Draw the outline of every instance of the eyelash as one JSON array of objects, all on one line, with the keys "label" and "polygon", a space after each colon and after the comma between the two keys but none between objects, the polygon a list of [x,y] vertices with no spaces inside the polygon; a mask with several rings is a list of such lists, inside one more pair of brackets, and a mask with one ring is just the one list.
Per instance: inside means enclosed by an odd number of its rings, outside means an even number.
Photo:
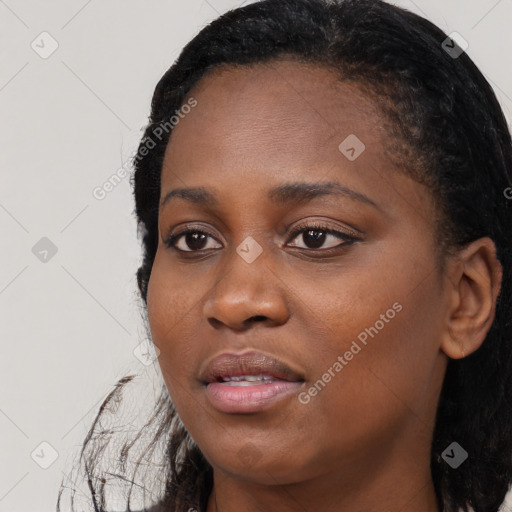
[{"label": "eyelash", "polygon": [[[313,223],[300,227],[294,230],[287,241],[287,243],[296,238],[300,234],[309,231],[320,231],[327,235],[332,235],[343,241],[336,246],[325,249],[319,249],[297,248],[310,252],[321,252],[329,254],[333,252],[341,249],[345,246],[348,246],[360,240],[359,238],[347,234],[341,231],[335,230],[318,223]],[[182,237],[190,233],[197,233],[204,234],[215,239],[215,237],[203,229],[195,228],[193,226],[178,233],[168,236],[165,241],[166,246],[174,250],[184,254],[191,253],[200,253],[203,251],[208,251],[212,249],[184,251],[176,247],[177,241]]]}]

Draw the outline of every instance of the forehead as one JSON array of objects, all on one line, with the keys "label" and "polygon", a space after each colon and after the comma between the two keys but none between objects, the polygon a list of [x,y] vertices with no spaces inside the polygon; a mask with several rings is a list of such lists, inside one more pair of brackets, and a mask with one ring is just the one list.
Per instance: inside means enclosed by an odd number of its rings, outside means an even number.
[{"label": "forehead", "polygon": [[[255,66],[227,67],[213,70],[188,93],[197,100],[197,106],[181,120],[174,129],[166,152],[162,174],[162,184],[182,179],[206,178],[205,173],[215,172],[218,180],[222,180],[223,171],[229,171],[231,179],[236,168],[240,173],[245,171],[262,176],[273,176],[304,177],[304,173],[314,175],[342,166],[358,169],[364,160],[368,166],[373,155],[382,161],[386,136],[383,117],[377,105],[360,90],[356,84],[340,80],[337,72],[329,68],[285,59]],[[364,153],[355,161],[348,161],[338,146],[347,139],[364,143]]]}]

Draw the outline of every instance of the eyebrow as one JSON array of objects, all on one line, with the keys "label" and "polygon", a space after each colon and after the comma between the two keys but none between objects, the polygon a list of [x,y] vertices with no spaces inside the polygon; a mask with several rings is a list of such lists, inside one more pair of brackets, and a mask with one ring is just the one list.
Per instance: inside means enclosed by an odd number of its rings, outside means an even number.
[{"label": "eyebrow", "polygon": [[[346,187],[336,182],[319,182],[315,183],[303,182],[293,182],[280,185],[271,189],[268,193],[268,198],[274,203],[278,205],[285,205],[291,203],[302,203],[307,202],[317,197],[327,195],[340,195],[365,203],[374,207],[380,209],[375,202],[363,194]],[[173,189],[164,196],[160,203],[160,209],[173,198],[180,198],[202,206],[213,208],[220,206],[220,202],[214,193],[203,187],[190,187]]]}]

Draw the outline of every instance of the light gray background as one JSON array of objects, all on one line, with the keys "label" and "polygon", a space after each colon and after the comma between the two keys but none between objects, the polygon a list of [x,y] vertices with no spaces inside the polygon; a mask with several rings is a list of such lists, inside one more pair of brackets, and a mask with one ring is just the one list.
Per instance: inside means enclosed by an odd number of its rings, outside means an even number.
[{"label": "light gray background", "polygon": [[[88,429],[99,404],[118,379],[128,373],[155,370],[137,360],[132,351],[145,339],[134,275],[141,259],[129,181],[127,177],[100,201],[91,192],[105,182],[134,152],[148,115],[151,96],[158,79],[174,61],[183,45],[206,24],[227,9],[246,3],[227,0],[88,0],[58,0],[44,1],[0,0],[0,238],[2,261],[0,268],[0,331],[2,351],[0,361],[0,512],[54,511],[60,480]],[[404,0],[395,3],[427,17],[448,33],[456,30],[470,43],[467,51],[492,84],[509,120],[512,107],[512,69],[510,65],[512,0]],[[50,238],[58,252],[43,263],[31,250],[42,237]],[[46,30],[58,44],[56,52],[44,59],[31,46],[33,40],[40,52],[51,49],[49,36],[39,36]],[[41,442],[47,442],[59,455],[47,470],[39,466],[51,460],[53,450]]]}]

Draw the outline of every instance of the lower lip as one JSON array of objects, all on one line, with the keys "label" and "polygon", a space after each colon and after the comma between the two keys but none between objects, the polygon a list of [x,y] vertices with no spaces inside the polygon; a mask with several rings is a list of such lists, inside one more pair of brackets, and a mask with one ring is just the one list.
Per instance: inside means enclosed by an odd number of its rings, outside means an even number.
[{"label": "lower lip", "polygon": [[264,410],[270,407],[276,403],[296,393],[302,385],[302,382],[293,382],[281,380],[277,380],[268,383],[243,386],[235,386],[229,385],[219,382],[213,382],[206,385],[206,394],[213,407],[222,412],[227,413],[252,413]]}]

